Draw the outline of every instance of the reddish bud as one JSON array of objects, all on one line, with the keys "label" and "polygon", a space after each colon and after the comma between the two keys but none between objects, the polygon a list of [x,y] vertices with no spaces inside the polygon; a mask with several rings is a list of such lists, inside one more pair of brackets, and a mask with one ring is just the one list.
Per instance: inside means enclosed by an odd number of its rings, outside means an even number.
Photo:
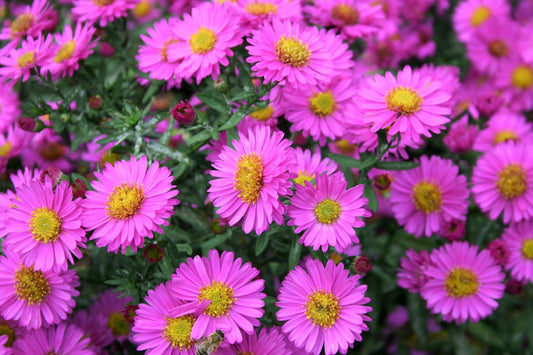
[{"label": "reddish bud", "polygon": [[105,57],[110,57],[114,55],[115,53],[115,48],[110,44],[106,42],[101,41],[100,44],[100,54]]},{"label": "reddish bud", "polygon": [[506,292],[512,295],[516,295],[521,293],[523,291],[524,287],[524,283],[515,279],[509,279],[506,281],[505,290]]},{"label": "reddish bud", "polygon": [[88,103],[90,108],[97,110],[101,108],[102,102],[102,100],[100,96],[98,95],[94,96],[90,96],[88,99]]},{"label": "reddish bud", "polygon": [[440,235],[450,241],[457,241],[463,239],[466,231],[466,222],[457,220],[453,220],[448,222],[443,225],[441,230]]},{"label": "reddish bud", "polygon": [[387,191],[390,187],[392,183],[392,177],[388,174],[384,174],[376,175],[373,179],[373,185],[377,190],[382,191]]},{"label": "reddish bud", "polygon": [[372,269],[373,265],[370,260],[366,255],[362,255],[357,257],[356,257],[354,261],[353,267],[354,271],[362,276],[363,276],[367,273]]},{"label": "reddish bud", "polygon": [[54,167],[49,167],[43,171],[40,177],[40,183],[44,183],[47,177],[51,180],[54,187],[58,185],[59,184],[61,180],[65,180],[66,176],[58,169]]},{"label": "reddish bud", "polygon": [[162,248],[156,244],[150,244],[144,249],[143,256],[151,263],[156,263],[160,261],[163,257],[164,256],[164,252],[163,248]]},{"label": "reddish bud", "polygon": [[45,127],[44,123],[40,120],[39,119],[27,118],[19,118],[17,121],[19,128],[25,131],[30,132],[38,132],[42,131]]},{"label": "reddish bud", "polygon": [[73,189],[73,196],[76,198],[84,198],[87,191],[88,190],[86,185],[84,181],[80,179],[76,179],[71,185]]},{"label": "reddish bud", "polygon": [[125,319],[129,324],[133,324],[134,322],[134,318],[136,314],[136,310],[140,307],[137,305],[126,305],[123,311],[123,315]]},{"label": "reddish bud", "polygon": [[510,257],[510,253],[504,241],[500,239],[496,239],[491,241],[487,247],[497,264],[502,265],[504,265],[508,263]]},{"label": "reddish bud", "polygon": [[215,218],[211,223],[211,229],[214,234],[221,234],[226,230],[227,220],[222,218]]},{"label": "reddish bud", "polygon": [[183,101],[178,104],[170,111],[174,119],[180,124],[185,125],[192,123],[194,121],[196,114],[191,104],[187,101]]}]

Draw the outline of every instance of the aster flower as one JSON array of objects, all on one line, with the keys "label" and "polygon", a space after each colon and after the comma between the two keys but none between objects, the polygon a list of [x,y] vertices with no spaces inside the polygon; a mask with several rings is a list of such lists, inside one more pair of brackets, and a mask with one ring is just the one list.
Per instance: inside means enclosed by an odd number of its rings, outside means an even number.
[{"label": "aster flower", "polygon": [[0,91],[3,95],[0,95],[0,134],[7,132],[8,128],[14,123],[21,113],[20,108],[20,101],[19,103],[17,92],[13,90],[13,85],[6,83],[0,81]]},{"label": "aster flower", "polygon": [[27,266],[23,264],[18,255],[8,249],[3,248],[4,256],[0,256],[0,314],[7,320],[16,320],[20,326],[30,329],[34,329],[60,323],[60,321],[65,320],[75,305],[74,297],[78,297],[79,293],[75,288],[79,286],[79,280],[75,270],[57,271],[44,271],[34,270],[33,266]]},{"label": "aster flower", "polygon": [[301,3],[299,1],[285,0],[237,0],[235,8],[241,18],[241,22],[244,27],[250,31],[257,28],[266,21],[271,22],[275,18],[281,20],[290,20],[294,22],[302,22],[303,20]]},{"label": "aster flower", "polygon": [[315,179],[315,177],[324,173],[330,175],[337,171],[337,164],[328,158],[322,159],[319,149],[312,153],[309,149],[303,150],[298,146],[295,151],[295,154],[297,165],[294,170],[299,175],[294,179],[294,183],[304,186],[306,181],[311,181]]},{"label": "aster flower", "polygon": [[0,81],[16,81],[22,77],[22,81],[26,81],[29,79],[31,69],[39,70],[38,68],[46,63],[52,54],[50,48],[52,41],[52,36],[48,35],[45,39],[41,34],[35,39],[32,37],[28,37],[21,42],[21,48],[10,50],[8,54],[4,56],[0,56],[0,64],[4,67],[0,67]]},{"label": "aster flower", "polygon": [[346,354],[348,347],[352,347],[355,340],[362,341],[361,333],[369,328],[363,321],[371,321],[366,313],[373,311],[371,307],[363,306],[371,300],[364,295],[367,285],[358,285],[359,275],[350,276],[341,262],[337,265],[330,259],[325,266],[318,260],[308,259],[304,269],[298,265],[287,275],[282,284],[276,305],[281,309],[276,314],[279,321],[286,321],[281,330],[288,335],[288,339],[297,347],[318,355],[323,349],[326,355],[339,353]]},{"label": "aster flower", "polygon": [[204,77],[211,76],[215,81],[220,73],[220,64],[226,66],[230,63],[228,57],[234,56],[231,48],[242,44],[242,34],[237,21],[234,21],[231,10],[224,6],[210,2],[199,5],[192,9],[191,14],[185,14],[183,20],[176,24],[174,31],[179,41],[170,44],[167,49],[168,60],[172,62],[181,61],[176,70],[186,79],[196,78],[197,85]]},{"label": "aster flower", "polygon": [[250,55],[246,60],[253,65],[252,70],[256,76],[264,78],[264,83],[269,83],[273,81],[278,81],[292,86],[315,85],[320,82],[325,82],[339,70],[348,70],[354,65],[351,60],[352,54],[348,50],[348,46],[332,31],[319,30],[315,27],[307,27],[293,22],[274,19],[271,24],[267,23],[257,30],[253,31],[252,36],[248,41],[250,45],[246,47]]},{"label": "aster flower", "polygon": [[97,351],[99,351],[108,345],[113,341],[113,337],[107,325],[108,317],[100,313],[91,313],[87,310],[79,310],[70,318],[70,322],[82,330],[86,337],[90,338],[91,348]]},{"label": "aster flower", "polygon": [[422,250],[418,253],[412,249],[406,250],[406,256],[400,259],[400,267],[397,271],[398,283],[399,286],[413,293],[419,293],[428,280],[428,278],[425,274],[425,270],[431,265],[430,255],[426,250]]},{"label": "aster flower", "polygon": [[345,132],[345,128],[348,122],[352,121],[359,114],[356,108],[354,98],[356,94],[356,89],[352,84],[352,80],[350,76],[343,78],[337,77],[324,84],[312,87],[306,86],[302,86],[294,89],[286,87],[282,94],[283,98],[281,109],[288,121],[292,123],[290,130],[293,132],[301,131],[304,137],[310,136],[321,145],[325,144],[327,138],[334,140],[343,136]]},{"label": "aster flower", "polygon": [[295,233],[305,231],[299,242],[307,246],[312,246],[315,251],[321,247],[324,253],[330,245],[341,250],[353,243],[360,242],[353,228],[363,227],[364,223],[359,217],[369,217],[371,213],[363,208],[368,203],[367,199],[362,197],[364,185],[359,185],[346,190],[347,183],[341,172],[331,175],[323,174],[315,178],[315,186],[309,182],[305,181],[305,186],[297,185],[295,194],[291,199],[291,204],[288,209],[289,220],[287,224],[296,226]]},{"label": "aster flower", "polygon": [[93,48],[97,45],[96,40],[91,40],[96,30],[91,24],[77,22],[74,32],[69,24],[65,25],[63,34],[55,34],[54,37],[57,44],[50,50],[55,53],[48,63],[44,65],[41,69],[43,73],[49,73],[54,81],[67,75],[71,77],[75,70],[79,69],[79,61],[84,59],[93,53]]},{"label": "aster flower", "polygon": [[472,183],[472,192],[474,200],[483,212],[487,213],[490,219],[495,220],[503,211],[503,222],[507,223],[530,219],[533,217],[533,162],[530,158],[530,153],[533,148],[529,143],[516,144],[511,141],[498,145],[484,154],[478,161],[473,170]]},{"label": "aster flower", "polygon": [[468,124],[468,115],[463,115],[460,119],[453,123],[451,125],[443,140],[443,141],[452,153],[459,153],[457,154],[465,153],[472,149],[475,141],[478,134],[478,130],[477,126]]},{"label": "aster flower", "polygon": [[454,12],[453,17],[453,23],[455,31],[459,39],[464,42],[468,41],[474,33],[481,29],[485,30],[487,26],[486,25],[489,19],[498,19],[509,18],[511,7],[507,0],[467,0],[459,3]]},{"label": "aster flower", "polygon": [[50,7],[50,3],[46,0],[35,0],[30,5],[26,5],[19,15],[11,22],[9,23],[9,27],[2,28],[0,35],[0,40],[11,40],[15,39],[18,44],[18,40],[27,36],[36,37],[40,34],[42,30],[49,26],[54,21],[49,17]]},{"label": "aster flower", "polygon": [[138,0],[73,0],[72,14],[76,17],[78,22],[88,22],[92,24],[99,21],[99,27],[105,27],[109,21],[111,22],[118,18],[127,16],[127,10],[134,8]]},{"label": "aster flower", "polygon": [[525,117],[521,114],[503,107],[488,120],[487,127],[479,132],[473,145],[473,149],[478,151],[485,152],[497,145],[505,142],[512,141],[516,143],[521,142],[533,142],[533,124],[527,122]]},{"label": "aster flower", "polygon": [[505,264],[504,268],[509,271],[512,277],[519,281],[533,282],[533,220],[527,220],[516,224],[512,224],[503,231],[502,239],[506,247],[509,252],[509,256],[508,260]]},{"label": "aster flower", "polygon": [[243,333],[252,334],[264,312],[262,308],[264,304],[263,299],[267,296],[261,292],[264,287],[264,280],[257,278],[260,272],[252,267],[251,263],[242,264],[242,259],[234,257],[232,252],[223,251],[221,255],[215,250],[210,250],[207,258],[197,256],[187,259],[187,263],[182,263],[172,277],[173,282],[170,291],[173,296],[187,302],[192,302],[199,307],[209,301],[207,308],[199,315],[191,330],[191,338],[196,339],[209,335],[218,329],[224,332],[226,338],[230,344],[243,342]]},{"label": "aster flower", "polygon": [[481,250],[478,254],[478,246],[471,246],[466,242],[453,242],[433,251],[431,255],[431,263],[424,273],[429,278],[420,291],[421,296],[427,301],[427,306],[434,313],[442,313],[443,320],[449,322],[453,320],[457,323],[463,323],[468,320],[476,322],[491,314],[498,306],[496,300],[502,297],[505,286],[503,282],[505,275],[487,250]]},{"label": "aster flower", "polygon": [[99,135],[89,142],[82,146],[82,150],[80,154],[80,158],[84,161],[89,163],[91,170],[96,170],[97,166],[103,167],[106,163],[110,163],[113,166],[116,161],[120,160],[120,154],[112,152],[112,148],[118,144],[115,142],[111,142],[104,145],[103,146],[97,142],[107,137],[104,135]]},{"label": "aster flower", "polygon": [[20,157],[24,166],[34,166],[35,164],[42,170],[53,167],[66,173],[70,172],[74,169],[73,161],[77,161],[77,153],[71,151],[69,146],[65,144],[64,138],[57,134],[51,129],[46,129],[41,132],[31,135],[28,143],[21,152]]},{"label": "aster flower", "polygon": [[501,93],[501,100],[514,110],[518,111],[527,110],[531,110],[533,107],[533,61],[514,60],[503,68],[496,76],[495,85],[499,89],[498,93]]},{"label": "aster flower", "polygon": [[279,354],[293,354],[295,353],[288,350],[288,345],[286,339],[281,331],[279,327],[274,327],[270,328],[262,328],[259,334],[254,333],[245,335],[242,342],[225,348],[219,348],[218,354],[223,355],[246,354],[274,355]]},{"label": "aster flower", "polygon": [[428,157],[423,155],[420,160],[420,166],[411,170],[401,171],[394,175],[394,181],[392,185],[390,198],[392,212],[400,225],[404,226],[405,230],[417,237],[424,235],[428,237],[440,230],[445,223],[454,219],[464,221],[467,212],[469,192],[465,175],[459,175],[459,169],[449,160],[443,159],[437,156]]},{"label": "aster flower", "polygon": [[135,7],[131,11],[131,12],[135,19],[137,23],[143,24],[155,20],[162,18],[162,10],[157,7],[158,2],[155,0],[141,0],[136,3]]},{"label": "aster flower", "polygon": [[229,218],[228,225],[233,226],[242,220],[244,233],[250,233],[253,229],[258,235],[269,228],[272,221],[281,225],[283,221],[284,206],[279,199],[280,196],[286,196],[291,193],[290,188],[292,184],[289,179],[293,178],[294,154],[289,141],[283,138],[283,132],[272,132],[268,126],[259,126],[249,131],[247,135],[239,132],[239,141],[233,141],[233,148],[226,146],[219,154],[210,173],[214,178],[210,183],[208,194],[221,218]]},{"label": "aster flower", "polygon": [[[19,155],[22,150],[27,143],[30,137],[29,133],[22,130],[17,126],[12,123],[7,129],[5,133],[0,132],[0,173],[4,173],[8,161],[13,158]],[[0,111],[2,108],[0,105]]]},{"label": "aster flower", "polygon": [[91,339],[85,336],[82,330],[72,324],[62,323],[58,325],[39,329],[28,332],[14,343],[13,349],[14,353],[23,354],[66,354],[89,355],[96,355],[95,351],[89,348]]},{"label": "aster flower", "polygon": [[72,189],[67,181],[62,181],[54,188],[50,179],[46,179],[44,183],[33,181],[16,189],[17,200],[14,207],[10,208],[7,214],[5,245],[18,254],[23,262],[28,265],[33,265],[34,269],[44,271],[53,270],[66,270],[69,262],[74,264],[73,255],[80,259],[82,255],[80,248],[85,248],[85,232],[81,226],[81,215],[83,211],[80,207],[80,199],[73,200]]},{"label": "aster flower", "polygon": [[82,220],[83,227],[94,231],[90,239],[95,239],[97,246],[102,247],[107,246],[108,251],[116,253],[120,249],[124,254],[128,245],[134,251],[143,245],[145,237],[153,238],[153,232],[163,233],[161,226],[168,225],[167,219],[173,214],[174,206],[180,202],[175,197],[178,193],[172,184],[172,177],[168,168],[159,166],[158,160],[148,167],[147,157],[143,156],[137,160],[133,155],[129,161],[118,161],[113,165],[106,163],[105,169],[101,172],[93,172],[98,181],[93,181],[91,185],[95,191],[88,191],[82,204],[84,209]]}]

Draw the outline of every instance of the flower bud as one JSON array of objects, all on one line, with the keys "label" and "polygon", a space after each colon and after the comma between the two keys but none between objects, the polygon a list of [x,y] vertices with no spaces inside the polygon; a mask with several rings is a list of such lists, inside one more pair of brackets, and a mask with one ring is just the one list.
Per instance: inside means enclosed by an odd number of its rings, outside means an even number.
[{"label": "flower bud", "polygon": [[58,185],[62,180],[66,180],[67,177],[62,173],[62,171],[54,167],[49,167],[43,171],[40,177],[40,183],[44,183],[47,177],[51,180],[54,187]]},{"label": "flower bud", "polygon": [[90,96],[88,99],[88,103],[90,108],[97,110],[101,108],[102,104],[102,100],[99,94],[94,96]]},{"label": "flower bud", "polygon": [[39,119],[27,118],[19,118],[17,121],[19,128],[25,131],[30,132],[38,132],[42,131],[45,127],[44,123],[40,120]]},{"label": "flower bud", "polygon": [[228,86],[227,81],[222,78],[218,78],[214,83],[214,87],[217,92],[225,93],[228,89]]},{"label": "flower bud", "polygon": [[356,257],[353,264],[353,268],[355,272],[363,276],[367,273],[372,269],[373,265],[370,260],[366,255],[362,255],[357,257]]},{"label": "flower bud", "polygon": [[392,178],[389,174],[385,173],[385,174],[376,175],[373,179],[373,185],[377,190],[382,191],[387,191],[390,187],[392,182]]},{"label": "flower bud", "polygon": [[174,107],[171,111],[172,117],[180,124],[185,125],[189,124],[193,122],[196,116],[194,109],[191,104],[187,101],[182,101]]},{"label": "flower bud", "polygon": [[149,244],[144,250],[143,254],[144,258],[148,260],[151,263],[156,263],[160,261],[163,257],[164,256],[164,252],[163,248],[162,248],[156,244]]},{"label": "flower bud", "polygon": [[86,185],[84,181],[80,179],[76,179],[71,185],[73,189],[73,196],[76,198],[84,198],[87,191],[88,190]]},{"label": "flower bud", "polygon": [[524,283],[515,279],[509,279],[506,281],[505,290],[506,292],[512,295],[516,295],[521,293],[523,291],[524,287]]}]

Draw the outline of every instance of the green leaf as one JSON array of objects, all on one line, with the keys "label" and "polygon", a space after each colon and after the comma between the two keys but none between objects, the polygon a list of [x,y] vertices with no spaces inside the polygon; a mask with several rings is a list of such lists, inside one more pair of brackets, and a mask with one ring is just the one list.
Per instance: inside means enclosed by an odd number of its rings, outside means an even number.
[{"label": "green leaf", "polygon": [[258,256],[262,254],[266,249],[268,245],[269,241],[269,234],[267,233],[263,235],[257,237],[255,247],[255,255]]},{"label": "green leaf", "polygon": [[187,254],[188,256],[192,255],[193,251],[190,245],[185,243],[179,243],[181,244],[176,244],[175,246],[179,252]]},{"label": "green leaf", "polygon": [[425,303],[421,297],[417,294],[410,292],[407,296],[407,301],[409,317],[409,320],[414,332],[423,346],[427,343],[428,339],[428,333],[426,312],[426,308]]},{"label": "green leaf", "polygon": [[213,236],[209,239],[201,244],[204,254],[206,254],[208,250],[213,249],[224,243],[228,240],[230,239],[232,234],[229,231],[223,234]]},{"label": "green leaf", "polygon": [[485,322],[479,322],[475,323],[467,323],[467,331],[475,337],[479,339],[483,343],[488,344],[498,348],[504,348],[504,343],[500,337],[498,332],[488,324]]},{"label": "green leaf", "polygon": [[384,170],[409,170],[418,167],[420,164],[416,162],[410,161],[378,161],[375,166],[376,168]]},{"label": "green leaf", "polygon": [[363,193],[364,197],[368,199],[368,207],[374,212],[376,212],[378,208],[378,201],[375,192],[371,186],[370,180],[369,182],[368,179],[366,183],[365,181],[364,191]]},{"label": "green leaf", "polygon": [[354,158],[343,155],[331,153],[328,153],[327,156],[339,164],[343,167],[348,167],[353,168],[360,169],[362,162],[361,160],[354,159]]},{"label": "green leaf", "polygon": [[243,100],[248,101],[248,99],[258,96],[257,95],[255,92],[251,91],[245,91],[241,92],[232,97],[231,100],[232,101],[234,102]]},{"label": "green leaf", "polygon": [[157,81],[153,81],[153,79],[151,84],[145,93],[142,99],[142,104],[145,105],[149,103],[151,99],[154,95],[159,89],[161,87],[161,83]]},{"label": "green leaf", "polygon": [[196,96],[204,103],[211,108],[221,113],[227,114],[229,112],[229,108],[227,104],[223,98],[219,95],[218,95],[213,92],[204,92],[206,91],[202,92],[196,93]]},{"label": "green leaf", "polygon": [[187,145],[192,146],[196,144],[201,142],[201,146],[202,145],[211,138],[211,132],[206,130],[201,132],[200,132],[191,137],[188,141],[187,139]]},{"label": "green leaf", "polygon": [[289,254],[288,262],[289,270],[292,270],[299,263],[302,251],[302,245],[298,243],[298,238],[294,238],[294,240],[291,248]]},{"label": "green leaf", "polygon": [[237,111],[232,114],[228,121],[227,121],[219,128],[219,132],[236,126],[246,115],[246,114],[243,110],[239,109]]},{"label": "green leaf", "polygon": [[182,162],[187,162],[188,160],[187,156],[183,153],[179,151],[168,146],[165,146],[156,141],[151,141],[146,145],[154,152],[158,153],[163,156],[161,157],[164,158],[171,158],[177,161]]}]

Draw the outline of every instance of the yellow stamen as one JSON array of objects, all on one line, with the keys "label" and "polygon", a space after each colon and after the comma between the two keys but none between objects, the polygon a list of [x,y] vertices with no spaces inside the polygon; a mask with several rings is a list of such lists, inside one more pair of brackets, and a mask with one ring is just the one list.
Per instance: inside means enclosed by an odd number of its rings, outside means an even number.
[{"label": "yellow stamen", "polygon": [[263,186],[263,165],[261,157],[254,153],[240,156],[237,164],[237,168],[234,177],[235,183],[234,188],[239,191],[239,198],[244,202],[250,204],[255,203],[259,199],[261,190]]},{"label": "yellow stamen", "polygon": [[388,108],[399,113],[403,115],[410,115],[415,113],[419,111],[422,104],[423,100],[418,91],[411,88],[406,88],[402,86],[399,86],[394,88],[388,92],[385,99]]},{"label": "yellow stamen", "polygon": [[526,65],[520,65],[515,68],[512,73],[512,77],[511,79],[512,85],[518,89],[524,90],[525,89],[529,89],[533,84],[533,69]]},{"label": "yellow stamen", "polygon": [[33,24],[34,22],[34,18],[32,14],[30,13],[25,13],[20,15],[11,23],[10,28],[12,37],[15,37],[16,34],[22,34],[26,33]]},{"label": "yellow stamen", "polygon": [[[2,157],[6,158],[9,154],[12,148],[12,144],[10,141],[6,141],[4,144],[0,145],[0,157]],[[1,106],[0,108],[0,114],[1,112]]]},{"label": "yellow stamen", "polygon": [[141,18],[149,14],[152,8],[152,6],[150,2],[145,0],[142,0],[134,7],[132,11],[133,13],[136,18]]},{"label": "yellow stamen", "polygon": [[344,25],[353,25],[359,23],[359,13],[357,9],[347,4],[339,4],[332,8],[331,13],[333,18],[342,21]]},{"label": "yellow stamen", "polygon": [[130,332],[131,328],[129,323],[126,319],[122,313],[113,312],[109,316],[107,324],[107,327],[112,330],[113,335],[117,336],[121,336],[128,335]]},{"label": "yellow stamen", "polygon": [[211,301],[209,305],[203,313],[207,314],[212,317],[219,317],[227,314],[236,300],[234,296],[234,292],[233,288],[228,286],[226,283],[222,283],[218,281],[213,281],[210,285],[202,287],[198,296],[199,300],[209,300]]},{"label": "yellow stamen", "polygon": [[506,199],[510,199],[521,196],[526,192],[527,188],[527,182],[526,173],[520,165],[516,164],[508,164],[503,170],[499,172],[498,177],[496,183],[498,190],[502,196]]},{"label": "yellow stamen", "polygon": [[476,294],[478,290],[479,286],[479,282],[477,278],[477,275],[470,270],[462,267],[458,267],[451,270],[447,275],[444,282],[444,286],[447,292],[448,296],[456,298],[460,298],[470,296]]},{"label": "yellow stamen", "polygon": [[331,328],[339,317],[339,314],[342,307],[339,305],[338,300],[331,292],[320,291],[316,291],[309,295],[308,296],[308,300],[305,305],[306,310],[305,312],[307,319],[311,319],[313,324],[326,328]]},{"label": "yellow stamen", "polygon": [[309,99],[309,108],[316,116],[320,117],[324,117],[332,114],[336,107],[335,101],[333,96],[330,90],[324,92],[315,93]]},{"label": "yellow stamen", "polygon": [[68,59],[72,58],[75,48],[75,42],[72,40],[70,40],[64,44],[58,51],[53,60],[57,63],[62,62]]},{"label": "yellow stamen", "polygon": [[25,301],[28,305],[39,304],[50,294],[50,284],[42,271],[35,271],[32,266],[28,268],[23,265],[21,265],[20,269],[16,270],[14,278],[15,282],[14,288],[18,299]]},{"label": "yellow stamen", "polygon": [[35,53],[32,51],[22,54],[17,60],[17,64],[18,64],[20,68],[25,68],[31,66],[33,66],[35,63]]},{"label": "yellow stamen", "polygon": [[484,23],[490,16],[491,15],[491,11],[487,6],[483,5],[480,5],[472,14],[470,20],[470,22],[472,26],[477,27]]},{"label": "yellow stamen", "polygon": [[96,6],[101,7],[106,6],[111,4],[116,0],[92,0],[92,1]]},{"label": "yellow stamen", "polygon": [[533,260],[533,238],[529,238],[531,239],[525,239],[523,242],[523,244],[521,250],[522,254],[526,259]]},{"label": "yellow stamen", "polygon": [[192,51],[197,54],[205,54],[209,52],[213,49],[216,42],[217,38],[215,34],[212,30],[202,27],[200,27],[197,33],[191,35],[189,43]]},{"label": "yellow stamen", "polygon": [[314,211],[318,221],[324,224],[331,224],[337,221],[341,213],[341,207],[339,203],[330,199],[325,199],[317,204]]},{"label": "yellow stamen", "polygon": [[494,135],[493,142],[493,146],[494,146],[500,143],[511,141],[517,142],[518,138],[517,134],[513,131],[507,130],[502,130],[498,132]]},{"label": "yellow stamen", "polygon": [[112,193],[109,196],[106,203],[106,207],[107,215],[114,219],[125,220],[137,215],[143,204],[145,199],[145,196],[143,188],[137,184],[127,183],[123,183],[119,186],[115,186]]},{"label": "yellow stamen", "polygon": [[175,318],[165,317],[167,325],[165,328],[163,333],[165,338],[171,343],[173,348],[178,348],[181,350],[185,350],[190,348],[194,344],[190,337],[191,331],[194,324],[196,320],[191,316],[188,315]]},{"label": "yellow stamen", "polygon": [[36,241],[46,243],[55,242],[58,238],[61,231],[62,221],[58,214],[53,210],[49,208],[38,208],[31,212],[32,217],[30,218],[29,225],[29,230],[32,234],[32,238]]},{"label": "yellow stamen", "polygon": [[288,39],[286,35],[284,35],[275,43],[275,52],[279,61],[290,66],[299,68],[306,65],[308,63],[311,53],[308,45],[296,37],[292,36]]},{"label": "yellow stamen", "polygon": [[264,122],[265,121],[266,121],[272,117],[274,111],[272,106],[270,105],[269,105],[261,109],[259,109],[251,113],[250,116],[256,120]]},{"label": "yellow stamen", "polygon": [[258,2],[254,2],[252,3],[248,3],[246,6],[246,11],[251,14],[257,16],[266,15],[271,14],[269,13],[276,14],[277,12],[277,5],[276,5],[272,3]]},{"label": "yellow stamen", "polygon": [[439,186],[435,184],[425,181],[420,181],[413,187],[413,191],[412,198],[418,210],[422,210],[426,213],[436,212],[441,210],[442,200],[441,196],[442,194]]}]

